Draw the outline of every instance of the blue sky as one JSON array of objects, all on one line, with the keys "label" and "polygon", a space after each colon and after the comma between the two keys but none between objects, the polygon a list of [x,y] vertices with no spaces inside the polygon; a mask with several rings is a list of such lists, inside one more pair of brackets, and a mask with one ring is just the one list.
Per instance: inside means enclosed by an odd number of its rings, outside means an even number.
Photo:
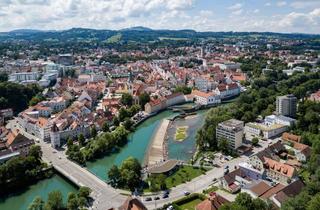
[{"label": "blue sky", "polygon": [[0,31],[7,31],[21,28],[44,29],[55,29],[60,30],[75,27],[81,27],[103,29],[118,29],[136,26],[144,26],[156,29],[194,29],[200,31],[262,31],[285,32],[316,33],[320,33],[320,0],[204,0],[0,0]]}]

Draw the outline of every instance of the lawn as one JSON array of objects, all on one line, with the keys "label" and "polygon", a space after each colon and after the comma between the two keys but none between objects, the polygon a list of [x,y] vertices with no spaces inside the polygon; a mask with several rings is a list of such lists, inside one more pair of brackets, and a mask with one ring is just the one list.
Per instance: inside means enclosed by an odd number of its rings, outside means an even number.
[{"label": "lawn", "polygon": [[188,126],[181,126],[183,127],[179,127],[176,129],[175,140],[178,141],[183,141],[187,136],[187,132]]},{"label": "lawn", "polygon": [[205,173],[206,171],[206,169],[195,168],[191,166],[181,166],[178,170],[168,177],[167,178],[165,182],[166,182],[166,184],[167,188],[171,188],[181,184],[189,181],[196,177],[197,177]]},{"label": "lawn", "polygon": [[196,206],[197,205],[203,201],[199,198],[197,198],[193,200],[186,203],[182,205],[179,205],[180,208],[184,210],[194,210]]}]

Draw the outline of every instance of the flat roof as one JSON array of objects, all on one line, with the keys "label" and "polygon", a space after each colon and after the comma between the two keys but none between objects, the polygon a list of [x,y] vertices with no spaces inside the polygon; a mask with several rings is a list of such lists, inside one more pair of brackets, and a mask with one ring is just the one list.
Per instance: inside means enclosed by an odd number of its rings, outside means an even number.
[{"label": "flat roof", "polygon": [[148,169],[149,174],[150,173],[157,174],[161,173],[165,173],[173,169],[179,162],[178,160],[168,160],[164,162],[154,166]]}]

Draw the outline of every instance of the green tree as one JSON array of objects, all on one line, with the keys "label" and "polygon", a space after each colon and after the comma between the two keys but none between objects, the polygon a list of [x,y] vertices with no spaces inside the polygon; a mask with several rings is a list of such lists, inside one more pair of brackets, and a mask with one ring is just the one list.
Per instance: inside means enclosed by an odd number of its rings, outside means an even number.
[{"label": "green tree", "polygon": [[150,96],[149,94],[144,92],[145,93],[140,94],[139,97],[139,103],[142,109],[144,110],[144,108],[145,104],[149,102],[150,100]]},{"label": "green tree", "polygon": [[40,161],[42,157],[42,153],[43,154],[40,146],[38,145],[33,145],[30,147],[29,154],[29,155],[34,157],[36,159]]},{"label": "green tree", "polygon": [[95,126],[93,126],[90,131],[91,136],[94,138],[97,136],[97,131]]},{"label": "green tree", "polygon": [[1,72],[0,75],[0,82],[6,82],[8,79],[8,74],[4,72]]},{"label": "green tree", "polygon": [[43,210],[44,208],[44,202],[41,197],[37,196],[32,202],[29,206],[28,209],[29,210]]},{"label": "green tree", "polygon": [[85,138],[83,134],[81,132],[78,138],[79,144],[80,146],[84,146],[85,144]]},{"label": "green tree", "polygon": [[88,199],[90,195],[90,193],[93,191],[88,187],[83,186],[79,188],[78,192],[78,196],[81,197]]},{"label": "green tree", "polygon": [[255,136],[252,140],[252,144],[253,146],[257,146],[259,143],[259,139],[256,137]]},{"label": "green tree", "polygon": [[76,194],[72,192],[71,191],[68,195],[67,202],[67,209],[70,210],[77,210],[79,205],[78,202],[78,198]]},{"label": "green tree", "polygon": [[223,138],[219,140],[218,145],[219,150],[223,152],[224,153],[228,154],[229,152],[229,143],[227,139]]},{"label": "green tree", "polygon": [[311,210],[320,209],[320,193],[319,193],[315,195],[310,201],[307,206],[307,210]]},{"label": "green tree", "polygon": [[108,172],[108,174],[107,174],[112,186],[114,187],[118,187],[121,183],[121,174],[119,168],[115,165],[113,165]]},{"label": "green tree", "polygon": [[122,94],[121,101],[122,104],[127,106],[131,106],[133,102],[133,98],[131,94],[127,93],[123,93],[125,94]]},{"label": "green tree", "polygon": [[53,191],[48,194],[48,199],[45,205],[45,209],[48,210],[60,210],[64,209],[63,199],[62,194],[60,191]]},{"label": "green tree", "polygon": [[104,122],[102,126],[102,128],[103,132],[109,132],[110,131],[108,122]]}]

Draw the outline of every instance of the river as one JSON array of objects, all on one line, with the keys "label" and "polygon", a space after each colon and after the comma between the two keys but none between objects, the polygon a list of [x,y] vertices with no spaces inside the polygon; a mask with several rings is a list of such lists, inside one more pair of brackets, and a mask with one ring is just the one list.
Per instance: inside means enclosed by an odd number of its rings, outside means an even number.
[{"label": "river", "polygon": [[15,193],[9,195],[5,197],[0,197],[0,210],[26,210],[30,204],[36,196],[41,196],[43,200],[47,200],[48,193],[54,190],[60,190],[62,193],[64,198],[64,202],[66,202],[66,199],[69,192],[76,192],[77,188],[73,185],[60,176],[55,174],[53,177],[40,181],[35,184],[30,186],[27,188]]}]

